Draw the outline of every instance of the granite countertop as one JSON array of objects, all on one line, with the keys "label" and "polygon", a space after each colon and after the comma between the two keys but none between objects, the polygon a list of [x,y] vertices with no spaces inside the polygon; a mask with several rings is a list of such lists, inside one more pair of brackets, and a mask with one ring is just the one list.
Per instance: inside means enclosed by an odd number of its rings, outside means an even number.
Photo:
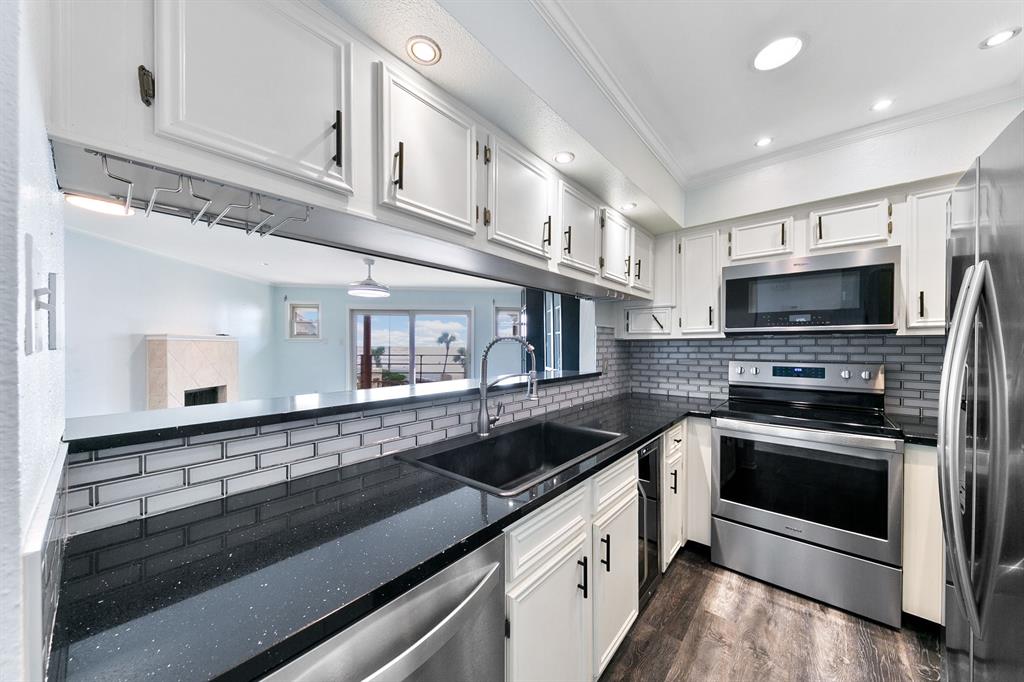
[{"label": "granite countertop", "polygon": [[937,419],[932,417],[916,417],[897,415],[887,415],[892,422],[902,430],[905,443],[937,447]]},{"label": "granite countertop", "polygon": [[[468,395],[479,392],[478,378],[367,389],[298,395],[177,408],[146,410],[124,413],[70,418],[66,420],[63,440],[68,443],[71,452],[106,448],[283,422],[304,418],[346,413],[376,408],[391,407],[449,397]],[[538,384],[544,385],[597,377],[602,373],[598,371],[547,370],[537,372]],[[522,388],[527,384],[524,375],[513,375],[491,388],[493,394]]]},{"label": "granite countertop", "polygon": [[[538,418],[623,433],[627,437],[574,467],[514,498],[498,497],[388,456],[74,537],[67,546],[50,666],[50,680],[149,679],[156,680],[245,679],[257,677],[341,629],[501,533],[511,523],[689,415],[708,416],[712,403],[633,395],[616,397]],[[451,448],[470,435],[417,449],[422,454]]]}]

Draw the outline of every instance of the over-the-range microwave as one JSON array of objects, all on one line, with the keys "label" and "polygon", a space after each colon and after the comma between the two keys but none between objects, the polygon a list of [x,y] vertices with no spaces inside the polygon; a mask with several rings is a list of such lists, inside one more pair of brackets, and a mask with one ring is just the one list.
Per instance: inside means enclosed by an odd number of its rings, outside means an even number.
[{"label": "over-the-range microwave", "polygon": [[893,331],[897,329],[895,292],[899,278],[900,246],[878,248],[793,258],[775,261],[723,267],[724,333],[729,334],[853,331]]}]

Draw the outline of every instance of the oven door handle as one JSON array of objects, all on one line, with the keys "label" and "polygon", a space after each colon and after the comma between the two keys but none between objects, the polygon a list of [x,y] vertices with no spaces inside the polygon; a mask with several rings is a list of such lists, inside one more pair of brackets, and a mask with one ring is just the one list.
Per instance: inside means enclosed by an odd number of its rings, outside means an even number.
[{"label": "oven door handle", "polygon": [[899,453],[903,451],[903,441],[898,439],[875,436],[762,424],[729,418],[712,417],[712,427],[754,437],[765,436],[798,440],[829,445],[836,445],[862,449]]}]

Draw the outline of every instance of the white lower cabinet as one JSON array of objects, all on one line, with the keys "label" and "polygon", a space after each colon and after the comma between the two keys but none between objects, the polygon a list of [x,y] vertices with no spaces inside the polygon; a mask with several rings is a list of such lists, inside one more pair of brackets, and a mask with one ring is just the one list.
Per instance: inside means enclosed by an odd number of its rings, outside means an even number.
[{"label": "white lower cabinet", "polygon": [[663,437],[660,466],[661,536],[660,540],[661,554],[661,571],[664,572],[673,558],[686,542],[686,494],[687,486],[686,477],[685,432],[683,425],[679,424],[667,431]]},{"label": "white lower cabinet", "polygon": [[935,447],[910,444],[905,447],[904,458],[903,545],[903,583],[902,606],[903,611],[939,624],[943,621],[944,570],[945,558],[938,485],[937,452]]},{"label": "white lower cabinet", "polygon": [[686,421],[686,445],[685,456],[687,461],[686,538],[705,545],[710,545],[711,523],[712,448],[713,444],[710,418],[690,417]]},{"label": "white lower cabinet", "polygon": [[506,614],[508,621],[506,649],[507,680],[582,681],[596,678],[603,671],[638,615],[638,461],[635,452],[506,529]]}]

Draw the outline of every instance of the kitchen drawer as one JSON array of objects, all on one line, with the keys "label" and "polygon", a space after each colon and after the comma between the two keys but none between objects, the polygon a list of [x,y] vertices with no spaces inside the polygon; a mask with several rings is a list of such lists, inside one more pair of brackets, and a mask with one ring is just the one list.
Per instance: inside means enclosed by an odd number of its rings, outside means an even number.
[{"label": "kitchen drawer", "polygon": [[596,514],[601,514],[621,496],[626,492],[630,495],[635,495],[638,481],[638,454],[634,451],[595,477],[593,486],[594,494],[594,508]]},{"label": "kitchen drawer", "polygon": [[559,497],[506,529],[507,551],[506,580],[511,583],[534,567],[539,566],[544,560],[587,529],[590,517],[586,495],[590,489],[588,484],[584,483]]},{"label": "kitchen drawer", "polygon": [[682,453],[685,447],[685,432],[684,423],[680,422],[668,430],[665,435],[665,449],[670,455],[674,455],[678,453]]}]

